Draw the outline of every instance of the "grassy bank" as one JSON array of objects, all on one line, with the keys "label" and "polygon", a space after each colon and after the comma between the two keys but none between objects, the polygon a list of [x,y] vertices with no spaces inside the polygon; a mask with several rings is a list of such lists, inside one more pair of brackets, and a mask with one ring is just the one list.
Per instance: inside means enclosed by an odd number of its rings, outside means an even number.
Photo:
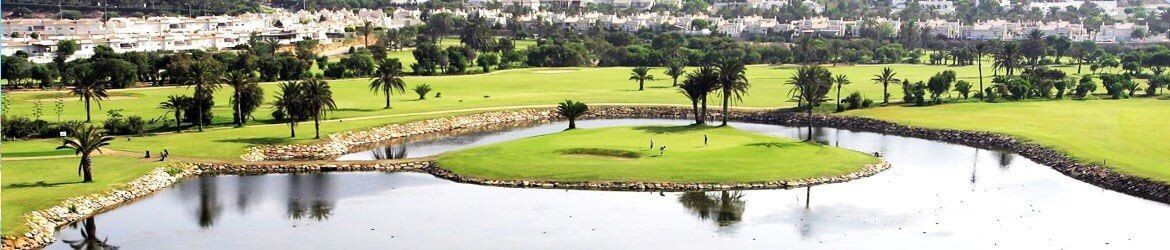
[{"label": "grassy bank", "polygon": [[[739,131],[731,127],[659,126],[637,126],[574,130],[497,144],[445,154],[437,160],[439,166],[465,176],[502,180],[603,181],[713,182],[720,183],[754,182],[801,179],[839,175],[856,171],[866,164],[877,163],[877,159],[863,153]],[[710,146],[703,146],[704,134],[710,138]],[[666,146],[665,152],[660,155],[659,146]],[[652,138],[655,144],[652,150],[648,144]]]},{"label": "grassy bank", "polygon": [[51,207],[58,204],[65,199],[109,190],[141,176],[165,163],[128,157],[110,156],[98,156],[93,159],[94,183],[81,183],[81,177],[77,175],[78,158],[49,159],[39,160],[4,160],[3,165],[3,177],[0,184],[3,195],[0,199],[0,217],[3,235],[28,231],[21,218],[26,213]]},{"label": "grassy bank", "polygon": [[886,107],[853,111],[847,114],[882,119],[915,126],[997,132],[1016,136],[1062,150],[1085,162],[1103,163],[1122,172],[1170,183],[1170,168],[1166,167],[1170,159],[1170,147],[1166,146],[1170,138],[1170,101],[1147,98],[1126,100],[1060,101],[997,103],[971,103],[951,104],[928,107]]}]

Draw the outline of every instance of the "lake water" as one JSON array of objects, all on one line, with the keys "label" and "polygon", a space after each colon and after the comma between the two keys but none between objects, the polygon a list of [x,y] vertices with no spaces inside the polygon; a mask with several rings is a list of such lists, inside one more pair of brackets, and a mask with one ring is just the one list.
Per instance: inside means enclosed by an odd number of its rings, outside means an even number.
[{"label": "lake water", "polygon": [[[339,249],[364,248],[455,249],[603,249],[626,248],[685,249],[705,248],[928,249],[1165,249],[1170,243],[1163,230],[1170,222],[1170,206],[1099,188],[1076,180],[1017,155],[919,139],[823,128],[813,130],[816,141],[862,152],[881,152],[892,168],[874,176],[844,183],[820,185],[807,189],[712,192],[624,192],[507,188],[456,183],[419,173],[365,172],[202,177],[189,179],[136,202],[62,229],[51,249],[113,245],[126,249]],[[428,138],[380,149],[341,156],[348,160],[429,156],[443,152],[560,131],[564,122],[441,138]],[[672,120],[626,119],[579,121],[581,127],[644,125],[683,125],[690,121]],[[801,129],[771,125],[732,123],[738,129],[789,138],[802,138]]]}]

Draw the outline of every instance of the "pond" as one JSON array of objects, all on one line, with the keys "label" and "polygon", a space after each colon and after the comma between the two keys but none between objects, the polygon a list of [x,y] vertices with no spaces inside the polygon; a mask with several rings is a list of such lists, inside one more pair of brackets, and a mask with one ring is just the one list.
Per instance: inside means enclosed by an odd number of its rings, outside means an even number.
[{"label": "pond", "polygon": [[[252,249],[256,248],[333,249],[366,248],[563,248],[567,245],[588,248],[811,248],[852,249],[993,248],[1136,249],[1164,248],[1170,241],[1162,232],[1170,222],[1170,206],[1099,188],[1068,177],[1018,155],[919,139],[818,127],[813,136],[823,143],[864,152],[880,152],[894,167],[874,176],[844,183],[820,185],[807,189],[712,192],[624,192],[506,188],[455,183],[420,173],[363,172],[200,177],[187,180],[140,200],[62,229],[51,249],[100,246],[116,246],[128,249],[179,248]],[[426,138],[382,149],[346,155],[341,159],[421,157],[464,148],[561,131],[564,122],[438,138]],[[579,121],[581,127],[688,124],[679,120],[626,119]],[[803,132],[798,128],[733,122],[737,129],[790,138],[800,138]]]}]

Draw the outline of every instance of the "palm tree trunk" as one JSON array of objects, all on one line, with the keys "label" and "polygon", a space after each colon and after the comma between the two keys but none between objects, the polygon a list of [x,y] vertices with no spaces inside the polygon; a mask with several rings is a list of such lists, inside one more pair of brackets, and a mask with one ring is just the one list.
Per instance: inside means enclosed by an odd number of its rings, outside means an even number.
[{"label": "palm tree trunk", "polygon": [[576,126],[575,122],[576,118],[570,118],[569,121],[569,128],[567,129],[575,129],[576,127]]},{"label": "palm tree trunk", "polygon": [[704,94],[702,102],[702,108],[700,117],[698,117],[699,121],[700,121],[699,124],[706,124],[707,110],[707,98],[706,94]]},{"label": "palm tree trunk", "polygon": [[315,135],[315,139],[320,139],[319,126],[319,115],[314,114],[314,121]]},{"label": "palm tree trunk", "polygon": [[[201,105],[197,108],[198,118],[197,116],[198,127],[198,131],[201,132],[203,131],[203,110]],[[202,103],[201,101],[200,104]]]},{"label": "palm tree trunk", "polygon": [[289,119],[290,133],[290,137],[294,138],[296,137],[295,128],[296,120],[290,117]]},{"label": "palm tree trunk", "polygon": [[834,108],[838,110],[839,110],[841,105],[841,86],[839,83],[837,86],[837,99],[836,104],[837,108]]},{"label": "palm tree trunk", "polygon": [[978,67],[979,81],[979,90],[981,94],[982,92],[984,87],[983,86],[983,81],[982,64],[981,60],[978,60],[978,64],[977,69]]},{"label": "palm tree trunk", "polygon": [[175,114],[176,126],[176,132],[181,132],[181,109],[176,108]]},{"label": "palm tree trunk", "polygon": [[243,117],[240,97],[241,95],[240,91],[237,89],[235,95],[236,101],[235,99],[236,105],[235,104],[236,111],[237,127],[243,127],[244,118]]},{"label": "palm tree trunk", "polygon": [[721,115],[721,118],[722,122],[720,126],[726,126],[727,124],[728,117],[729,99],[730,90],[725,88],[724,90],[723,97],[723,107]]},{"label": "palm tree trunk", "polygon": [[813,135],[812,136],[813,116],[813,104],[812,106],[810,101],[810,106],[809,104],[807,114],[808,132],[808,137],[806,141],[812,141]]},{"label": "palm tree trunk", "polygon": [[388,88],[384,90],[385,98],[385,103],[386,105],[384,109],[388,109],[391,107],[390,100],[390,91]]},{"label": "palm tree trunk", "polygon": [[692,110],[694,114],[696,125],[701,124],[701,122],[698,105],[698,99],[692,99]]},{"label": "palm tree trunk", "polygon": [[87,155],[83,155],[81,159],[81,170],[83,174],[83,182],[87,183],[93,181],[92,173],[91,168],[91,160],[89,156]]},{"label": "palm tree trunk", "polygon": [[673,82],[672,87],[676,87],[678,86],[677,79],[678,79],[677,77],[673,77]]},{"label": "palm tree trunk", "polygon": [[84,98],[85,102],[85,106],[86,114],[87,118],[86,123],[90,123],[91,121],[90,103],[90,99],[89,96],[85,96]]},{"label": "palm tree trunk", "polygon": [[883,104],[888,104],[889,102],[888,86],[888,82],[883,82]]},{"label": "palm tree trunk", "polygon": [[644,89],[644,80],[639,79],[638,81],[639,85],[639,91],[643,91]]}]

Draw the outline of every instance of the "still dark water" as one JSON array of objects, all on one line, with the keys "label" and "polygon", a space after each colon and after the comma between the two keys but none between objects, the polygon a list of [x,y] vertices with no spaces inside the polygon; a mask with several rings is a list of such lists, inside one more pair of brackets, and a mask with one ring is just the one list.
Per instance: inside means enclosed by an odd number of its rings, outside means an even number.
[{"label": "still dark water", "polygon": [[[925,140],[835,129],[818,129],[813,132],[819,142],[864,152],[880,151],[894,167],[877,175],[852,182],[814,186],[806,209],[806,189],[715,192],[618,192],[505,188],[460,184],[417,173],[340,173],[202,177],[187,180],[144,199],[61,230],[52,249],[114,245],[126,249],[346,249],[397,248],[420,249],[609,249],[620,248],[699,249],[775,248],[862,249],[1166,249],[1170,242],[1164,231],[1170,223],[1170,206],[1110,191],[1071,179],[1021,156]],[[379,155],[418,157],[474,145],[481,145],[559,131],[565,124],[553,124],[406,143],[378,153],[366,152],[342,156],[347,159],[369,159]],[[734,123],[738,129],[797,139],[801,132],[797,129],[771,125]],[[631,119],[580,122],[581,127],[659,124],[684,124],[688,121]]]}]

